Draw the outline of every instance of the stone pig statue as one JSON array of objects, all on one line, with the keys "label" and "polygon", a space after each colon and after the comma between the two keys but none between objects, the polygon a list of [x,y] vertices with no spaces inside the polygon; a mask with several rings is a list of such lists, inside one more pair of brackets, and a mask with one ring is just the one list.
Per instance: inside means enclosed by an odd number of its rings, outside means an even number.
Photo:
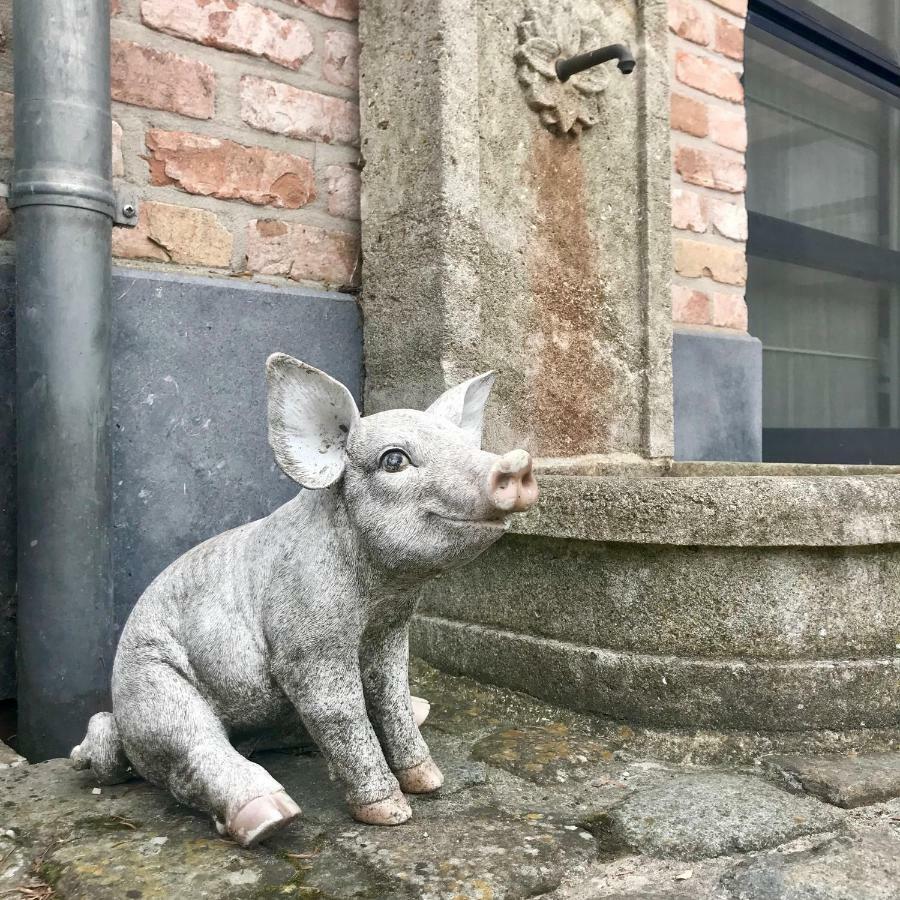
[{"label": "stone pig statue", "polygon": [[71,752],[75,768],[91,768],[101,784],[125,780],[132,769],[182,802],[211,814],[219,831],[250,847],[300,815],[300,808],[268,772],[239,753],[233,743],[293,726],[305,728],[326,757],[331,773],[344,783],[352,816],[363,823],[400,824],[412,816],[405,794],[434,792],[444,781],[415,722],[408,686],[408,626],[415,607],[417,586],[437,573],[472,560],[500,538],[509,514],[529,509],[539,496],[528,453],[519,449],[500,456],[480,450],[483,410],[495,376],[486,373],[448,390],[425,411],[395,410],[361,417],[349,390],[326,374],[282,353],[267,361],[269,439],[279,466],[306,490],[267,517],[212,538],[176,560],[144,592],[129,617],[118,646],[112,677],[113,712],[93,715],[84,741]]}]

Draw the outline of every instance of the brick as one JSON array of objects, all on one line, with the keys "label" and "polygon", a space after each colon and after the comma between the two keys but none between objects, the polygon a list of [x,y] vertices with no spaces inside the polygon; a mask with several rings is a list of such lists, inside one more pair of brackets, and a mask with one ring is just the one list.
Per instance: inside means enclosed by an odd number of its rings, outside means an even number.
[{"label": "brick", "polygon": [[301,20],[283,17],[271,10],[248,3],[231,0],[142,0],[140,9],[143,23],[156,30],[220,49],[241,52],[266,59],[296,71],[314,52],[314,41],[309,27]]},{"label": "brick", "polygon": [[735,102],[743,102],[743,87],[736,73],[711,59],[699,56],[683,51],[676,52],[675,70],[677,81],[706,93]]},{"label": "brick", "polygon": [[717,189],[733,193],[742,193],[746,186],[746,169],[742,162],[720,153],[682,146],[677,148],[675,155],[675,169],[687,183]]},{"label": "brick", "polygon": [[325,34],[322,67],[322,76],[332,84],[358,90],[358,69],[359,43],[357,37],[349,32],[339,31],[330,31]]},{"label": "brick", "polygon": [[745,285],[747,270],[746,255],[743,247],[735,247],[678,238],[675,242],[675,269],[677,273],[686,277],[708,277],[720,283],[735,285]]},{"label": "brick", "polygon": [[113,177],[124,177],[125,173],[123,152],[122,149],[123,131],[118,122],[112,121],[112,173]]},{"label": "brick", "polygon": [[12,238],[13,217],[5,199],[0,199],[0,239],[4,239],[8,240]]},{"label": "brick", "polygon": [[135,228],[113,228],[113,255],[122,258],[151,260],[181,264],[222,268],[230,266],[234,238],[213,213],[203,210],[156,202],[145,202],[141,205],[138,224]]},{"label": "brick", "polygon": [[254,220],[248,224],[246,266],[248,271],[259,274],[285,276],[297,281],[310,281],[338,287],[352,283],[356,275],[359,247],[357,238],[353,235],[310,226],[273,220]]},{"label": "brick", "polygon": [[305,158],[260,147],[249,147],[230,141],[183,132],[173,132],[154,129],[147,133],[146,144],[150,152],[149,158],[151,183],[158,186],[174,184],[189,193],[226,199],[240,199],[253,204],[297,209],[313,201],[316,197],[314,172],[311,163]]},{"label": "brick", "polygon": [[110,15],[114,16],[118,15],[121,11],[121,0],[111,0],[110,5]]},{"label": "brick", "polygon": [[241,116],[244,122],[258,129],[299,139],[354,144],[359,140],[359,105],[344,100],[254,76],[243,76],[240,84]]},{"label": "brick", "polygon": [[710,323],[711,315],[711,307],[710,298],[704,293],[679,285],[672,285],[672,316],[674,322],[693,325],[706,325]]},{"label": "brick", "polygon": [[342,165],[334,165],[326,167],[325,174],[327,185],[328,211],[332,216],[358,220],[360,216],[360,171],[354,167]]},{"label": "brick", "polygon": [[742,152],[746,151],[747,143],[747,130],[745,113],[743,109],[733,109],[714,107],[709,110],[709,135],[719,145]]},{"label": "brick", "polygon": [[705,233],[708,227],[706,204],[706,199],[695,192],[675,188],[672,192],[672,224],[676,229],[692,231],[696,233]]},{"label": "brick", "polygon": [[358,18],[359,4],[358,0],[288,0],[296,6],[302,6],[313,10],[328,17],[342,19],[350,21]]},{"label": "brick", "polygon": [[711,0],[711,2],[720,7],[741,17],[746,17],[747,12],[748,0]]},{"label": "brick", "polygon": [[709,130],[709,115],[707,105],[700,101],[674,93],[671,96],[671,103],[670,120],[672,128],[698,137],[706,137]]},{"label": "brick", "polygon": [[0,91],[0,158],[12,158],[14,149],[14,97],[12,93]]},{"label": "brick", "polygon": [[748,233],[747,209],[741,204],[735,204],[711,198],[708,202],[709,220],[715,232],[724,237],[738,241],[746,241]]},{"label": "brick", "polygon": [[112,79],[112,96],[114,100],[134,105],[168,111],[199,119],[211,119],[214,113],[215,77],[211,68],[205,64],[167,51],[161,51],[126,41],[113,41],[111,51]]},{"label": "brick", "polygon": [[743,296],[735,294],[714,293],[712,297],[712,311],[711,324],[716,326],[746,331],[748,326],[748,318],[747,307]]},{"label": "brick", "polygon": [[701,12],[698,6],[688,0],[669,0],[668,7],[668,26],[673,33],[691,42],[703,45],[708,45],[712,37],[712,31],[706,17]]},{"label": "brick", "polygon": [[744,31],[729,20],[718,16],[715,28],[715,50],[734,60],[742,60],[744,55]]}]

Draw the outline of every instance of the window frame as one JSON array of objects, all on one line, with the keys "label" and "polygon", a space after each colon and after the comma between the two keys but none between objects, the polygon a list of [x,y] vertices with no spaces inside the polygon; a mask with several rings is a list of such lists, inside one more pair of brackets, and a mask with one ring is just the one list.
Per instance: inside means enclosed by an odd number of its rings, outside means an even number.
[{"label": "window frame", "polygon": [[[789,5],[781,0],[750,0],[746,25],[751,34],[754,29],[805,52],[844,73],[852,84],[877,96],[900,99],[900,67],[890,47],[806,0],[793,0]],[[748,255],[870,280],[900,283],[900,252],[748,210]],[[881,464],[900,463],[900,428],[763,428],[763,460],[769,462],[793,462],[851,464]]]}]

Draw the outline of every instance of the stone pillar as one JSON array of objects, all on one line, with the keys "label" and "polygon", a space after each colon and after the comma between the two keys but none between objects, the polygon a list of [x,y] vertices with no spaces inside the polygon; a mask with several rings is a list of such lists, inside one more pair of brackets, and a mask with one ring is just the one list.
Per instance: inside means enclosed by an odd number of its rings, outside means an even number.
[{"label": "stone pillar", "polygon": [[[366,0],[360,15],[363,182],[363,282],[368,412],[402,404],[421,408],[445,387],[486,369],[499,370],[485,444],[492,448],[523,446],[555,467],[578,471],[588,457],[660,458],[672,455],[670,173],[665,2],[578,0],[572,3],[488,0]],[[639,62],[633,75],[622,76],[611,62],[563,85],[552,76],[552,58],[617,42],[629,43]]]}]

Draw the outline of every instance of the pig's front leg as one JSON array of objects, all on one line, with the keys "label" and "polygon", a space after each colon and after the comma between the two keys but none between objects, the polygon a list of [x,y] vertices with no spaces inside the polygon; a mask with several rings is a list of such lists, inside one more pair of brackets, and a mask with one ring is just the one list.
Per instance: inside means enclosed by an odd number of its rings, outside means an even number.
[{"label": "pig's front leg", "polygon": [[408,687],[408,621],[401,624],[368,632],[363,637],[360,651],[363,684],[370,715],[388,762],[404,791],[408,793],[428,793],[438,789],[443,784],[443,776],[431,758],[426,744],[415,721]]},{"label": "pig's front leg", "polygon": [[344,647],[330,647],[326,655],[277,654],[273,662],[273,672],[280,685],[296,708],[305,726],[328,762],[331,771],[347,787],[347,800],[354,818],[367,824],[388,825],[401,824],[411,817],[411,809],[385,759],[367,714],[357,652]]}]

